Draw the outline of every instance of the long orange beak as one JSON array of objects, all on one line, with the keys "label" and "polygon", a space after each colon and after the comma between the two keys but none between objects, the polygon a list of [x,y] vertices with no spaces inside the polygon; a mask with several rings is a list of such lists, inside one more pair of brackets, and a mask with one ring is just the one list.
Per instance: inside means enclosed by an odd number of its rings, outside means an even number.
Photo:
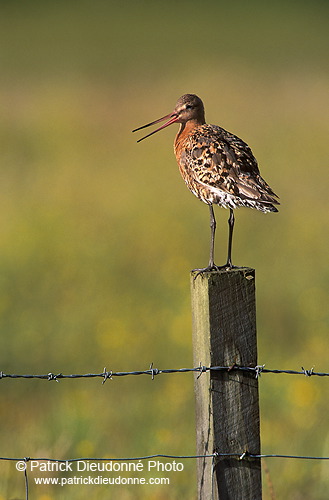
[{"label": "long orange beak", "polygon": [[171,113],[159,119],[140,127],[133,130],[133,132],[143,129],[160,122],[165,120],[169,118],[169,120],[164,124],[149,134],[143,137],[136,142],[139,142],[161,130],[174,123],[178,122],[178,115],[175,113]]}]

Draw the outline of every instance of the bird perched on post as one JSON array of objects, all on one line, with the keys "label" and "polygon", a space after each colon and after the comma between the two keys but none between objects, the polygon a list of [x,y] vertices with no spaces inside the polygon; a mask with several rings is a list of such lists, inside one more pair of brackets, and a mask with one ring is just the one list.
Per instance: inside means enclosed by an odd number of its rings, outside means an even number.
[{"label": "bird perched on post", "polygon": [[[136,129],[133,132],[167,120],[162,126],[137,141],[138,142],[174,123],[180,123],[180,128],[175,138],[174,147],[176,159],[182,176],[187,186],[194,195],[209,206],[210,214],[211,239],[209,263],[207,267],[193,270],[200,273],[209,271],[235,267],[232,263],[232,240],[234,224],[234,209],[241,207],[253,208],[265,212],[277,212],[278,197],[261,176],[258,167],[257,161],[248,145],[235,135],[216,125],[211,125],[206,123],[203,103],[199,97],[193,94],[186,94],[179,98],[173,112],[161,118]],[[229,227],[228,250],[227,263],[223,266],[216,266],[214,262],[214,249],[216,222],[213,209],[213,204],[230,209],[230,215],[228,221]]]}]

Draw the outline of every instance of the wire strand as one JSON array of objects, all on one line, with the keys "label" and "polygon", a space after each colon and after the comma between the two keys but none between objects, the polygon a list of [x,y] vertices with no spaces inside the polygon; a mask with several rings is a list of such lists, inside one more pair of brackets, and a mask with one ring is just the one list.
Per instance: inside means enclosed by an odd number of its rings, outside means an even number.
[{"label": "wire strand", "polygon": [[[0,461],[23,461],[27,464],[31,460],[39,462],[47,462],[70,463],[82,461],[98,462],[128,462],[146,460],[156,458],[179,459],[194,459],[207,458],[212,459],[212,496],[214,493],[214,472],[216,461],[216,459],[228,457],[235,458],[240,461],[247,459],[258,459],[271,458],[292,459],[315,460],[329,460],[329,457],[303,456],[275,454],[251,454],[246,451],[242,453],[222,453],[216,452],[212,454],[198,455],[179,455],[155,454],[137,457],[111,458],[96,458],[90,457],[66,459],[42,458],[36,458],[26,457],[22,458],[4,457],[0,457]],[[29,490],[28,469],[27,466],[24,470],[25,494],[25,500],[29,500]]]},{"label": "wire strand", "polygon": [[153,363],[151,363],[150,368],[146,370],[118,372],[108,371],[105,367],[103,372],[99,373],[73,374],[64,374],[60,373],[56,374],[50,372],[46,374],[7,374],[0,370],[0,380],[8,378],[15,379],[38,379],[58,382],[62,379],[95,378],[103,378],[103,385],[107,380],[111,380],[115,377],[146,375],[150,375],[153,381],[157,375],[163,374],[186,373],[192,373],[194,372],[199,373],[198,379],[203,373],[210,372],[236,372],[238,371],[248,373],[255,374],[255,378],[259,378],[263,374],[269,373],[274,374],[302,375],[308,377],[314,376],[323,377],[329,377],[329,373],[325,372],[315,372],[313,368],[309,369],[301,368],[301,371],[276,369],[268,369],[263,365],[258,365],[254,367],[246,367],[237,365],[227,366],[212,366],[208,367],[201,364],[197,367],[191,368],[169,369],[161,369],[153,368]]},{"label": "wire strand", "polygon": [[229,453],[214,452],[213,454],[185,455],[156,454],[134,457],[124,457],[120,458],[116,457],[101,458],[93,457],[84,457],[65,459],[60,459],[41,457],[26,457],[22,458],[6,457],[0,457],[0,461],[26,461],[24,462],[34,461],[45,462],[72,463],[80,461],[118,462],[125,461],[123,462],[146,460],[157,458],[180,459],[190,459],[209,458],[214,459],[222,457],[234,457],[240,460],[249,459],[257,459],[272,458],[291,459],[314,460],[329,460],[329,456],[322,457],[318,456],[303,456],[295,455],[273,454],[254,454],[244,451],[245,452]]}]

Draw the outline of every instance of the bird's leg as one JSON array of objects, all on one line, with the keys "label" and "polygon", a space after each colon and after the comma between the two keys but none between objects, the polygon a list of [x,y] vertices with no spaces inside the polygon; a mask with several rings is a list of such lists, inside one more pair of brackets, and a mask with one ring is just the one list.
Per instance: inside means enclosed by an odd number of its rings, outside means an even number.
[{"label": "bird's leg", "polygon": [[194,275],[194,280],[201,274],[207,272],[214,271],[229,270],[238,267],[232,265],[232,260],[231,256],[232,252],[232,243],[234,224],[235,218],[233,209],[230,209],[230,215],[228,221],[229,227],[228,250],[227,263],[223,266],[218,266],[214,264],[214,250],[215,238],[216,222],[212,205],[209,205],[210,213],[211,242],[210,247],[210,254],[209,265],[205,268],[198,269],[194,269],[191,271],[199,271]]},{"label": "bird's leg", "polygon": [[210,254],[209,263],[207,267],[194,269],[191,271],[198,271],[196,275],[194,276],[194,280],[201,274],[205,272],[216,271],[217,271],[223,268],[219,267],[214,264],[214,249],[215,239],[216,221],[214,213],[213,206],[209,204],[210,216],[210,223],[211,235],[210,250]]},{"label": "bird's leg", "polygon": [[210,215],[210,224],[211,234],[210,251],[209,266],[207,266],[211,269],[215,267],[214,262],[214,249],[215,241],[216,221],[213,208],[213,205],[209,205]]},{"label": "bird's leg", "polygon": [[231,253],[232,255],[232,243],[234,224],[235,218],[233,209],[230,208],[230,215],[228,220],[229,230],[228,247],[228,251],[227,262],[225,267],[229,267],[230,268],[234,267],[232,264]]}]

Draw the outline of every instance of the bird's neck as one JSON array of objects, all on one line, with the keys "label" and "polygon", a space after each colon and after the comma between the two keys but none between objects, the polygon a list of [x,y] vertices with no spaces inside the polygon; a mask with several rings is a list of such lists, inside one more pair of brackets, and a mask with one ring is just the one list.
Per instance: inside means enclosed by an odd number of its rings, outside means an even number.
[{"label": "bird's neck", "polygon": [[178,151],[182,148],[186,138],[198,127],[204,124],[205,123],[204,119],[203,121],[197,120],[189,120],[188,122],[180,124],[180,128],[176,136],[174,146],[176,156]]}]

